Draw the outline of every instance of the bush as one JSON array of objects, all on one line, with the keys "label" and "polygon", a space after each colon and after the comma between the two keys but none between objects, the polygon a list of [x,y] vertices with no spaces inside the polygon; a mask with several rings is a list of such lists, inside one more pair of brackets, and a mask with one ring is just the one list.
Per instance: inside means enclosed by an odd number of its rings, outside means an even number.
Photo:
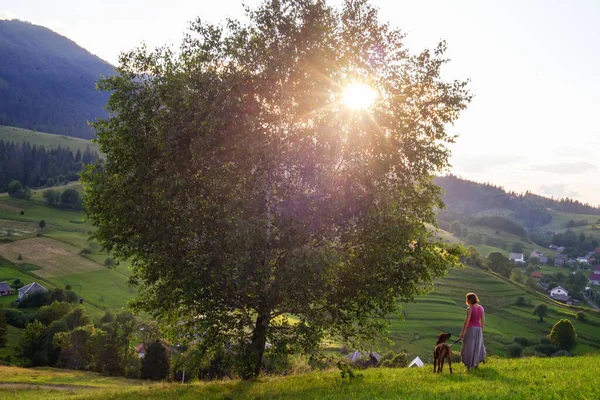
[{"label": "bush", "polygon": [[454,363],[458,363],[462,362],[462,357],[459,351],[457,351],[452,353],[452,362]]},{"label": "bush", "polygon": [[391,360],[391,364],[393,368],[403,368],[407,367],[408,363],[408,358],[406,353],[402,352],[400,353],[399,353]]},{"label": "bush", "polygon": [[576,320],[581,322],[585,321],[585,317],[586,317],[584,312],[582,311],[578,311],[576,314]]},{"label": "bush", "polygon": [[164,346],[157,340],[148,347],[142,360],[141,373],[141,379],[158,380],[162,380],[168,377],[169,369],[169,361],[166,349],[165,350]]},{"label": "bush", "polygon": [[555,345],[543,343],[537,344],[534,348],[537,353],[540,353],[547,356],[550,356],[555,353],[559,350]]},{"label": "bush", "polygon": [[518,344],[522,346],[523,347],[527,347],[529,344],[528,339],[524,337],[519,336],[515,336],[514,338],[513,336],[513,342]]},{"label": "bush", "polygon": [[522,307],[527,305],[525,298],[523,296],[519,296],[515,302],[516,305]]},{"label": "bush", "polygon": [[8,324],[17,328],[24,329],[29,322],[30,322],[31,318],[28,314],[26,314],[21,311],[9,309],[5,309],[1,311],[4,315]]},{"label": "bush", "polygon": [[567,357],[572,356],[572,354],[565,350],[559,350],[551,355],[551,357],[562,357],[560,356]]},{"label": "bush", "polygon": [[285,352],[281,351],[277,351],[273,349],[267,349],[264,353],[262,363],[262,370],[268,374],[286,375],[290,373],[290,359],[289,355]]},{"label": "bush", "polygon": [[48,292],[39,293],[39,292],[37,293],[30,294],[19,302],[18,305],[19,308],[38,308],[42,306],[50,304],[50,297]]},{"label": "bush", "polygon": [[561,319],[554,325],[550,333],[549,338],[552,343],[558,345],[560,349],[565,350],[570,350],[576,346],[577,342],[577,334],[571,322],[567,319]]},{"label": "bush", "polygon": [[521,345],[517,343],[513,343],[508,346],[506,352],[509,357],[514,358],[518,358],[522,355],[523,349]]}]

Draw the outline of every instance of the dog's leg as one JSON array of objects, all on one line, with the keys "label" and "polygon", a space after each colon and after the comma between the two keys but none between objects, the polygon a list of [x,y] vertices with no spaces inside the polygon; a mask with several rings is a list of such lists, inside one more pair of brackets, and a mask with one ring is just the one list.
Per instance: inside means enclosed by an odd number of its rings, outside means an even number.
[{"label": "dog's leg", "polygon": [[451,350],[449,350],[448,355],[448,361],[450,373],[452,374],[452,355]]}]

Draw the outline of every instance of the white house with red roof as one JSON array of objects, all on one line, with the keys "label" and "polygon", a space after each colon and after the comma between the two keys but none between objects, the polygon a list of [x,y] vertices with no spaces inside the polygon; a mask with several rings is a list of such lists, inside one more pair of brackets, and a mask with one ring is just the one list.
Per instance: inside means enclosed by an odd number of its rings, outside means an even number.
[{"label": "white house with red roof", "polygon": [[590,279],[590,285],[600,285],[600,266],[596,266],[594,271],[590,274],[589,281]]}]

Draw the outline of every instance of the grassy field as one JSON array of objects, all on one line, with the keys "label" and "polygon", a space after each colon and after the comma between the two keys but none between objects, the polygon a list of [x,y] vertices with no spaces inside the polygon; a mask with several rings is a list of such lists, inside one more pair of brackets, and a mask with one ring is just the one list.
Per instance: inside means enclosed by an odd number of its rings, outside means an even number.
[{"label": "grassy field", "polygon": [[[411,357],[418,356],[424,360],[431,360],[431,352],[437,336],[441,332],[451,332],[457,339],[465,317],[466,307],[464,301],[465,293],[472,291],[477,293],[486,311],[486,325],[484,335],[486,347],[489,354],[504,356],[506,348],[513,340],[514,335],[526,337],[530,342],[539,343],[540,337],[548,334],[552,326],[561,318],[569,318],[581,336],[580,344],[573,351],[577,354],[600,351],[597,346],[600,342],[600,317],[589,310],[586,322],[575,321],[575,309],[555,302],[536,292],[528,292],[526,288],[487,272],[474,268],[452,269],[446,277],[437,281],[434,290],[430,295],[417,297],[415,303],[403,304],[404,316],[392,317],[389,337],[395,344],[391,346],[380,345],[376,350],[383,351],[387,348],[407,351]],[[549,312],[543,323],[538,323],[538,318],[531,314],[533,305],[543,302],[549,305]],[[520,307],[515,305],[515,300],[522,295],[532,306]]]},{"label": "grassy field", "polygon": [[[101,250],[101,246],[88,242],[88,234],[94,227],[84,219],[85,215],[80,212],[63,210],[46,206],[42,199],[44,189],[37,189],[29,201],[13,199],[6,194],[0,194],[0,264],[0,281],[11,282],[18,278],[26,284],[36,281],[48,288],[63,288],[67,285],[71,285],[74,291],[82,297],[89,314],[96,318],[102,316],[106,309],[122,309],[136,293],[126,284],[129,275],[128,264],[123,264],[114,269],[107,268],[102,264],[109,255]],[[0,297],[0,307],[11,307],[16,295]],[[86,258],[78,253],[85,248],[93,251]],[[41,219],[46,220],[46,227],[41,231],[38,224]],[[81,191],[81,185],[74,183],[67,186]],[[0,354],[10,354],[9,349],[3,349]],[[18,336],[21,332],[17,330],[11,333]],[[64,190],[64,187],[57,187],[56,190]],[[17,259],[20,253],[23,260]],[[10,340],[8,347],[13,346]]]},{"label": "grassy field", "polygon": [[24,370],[12,367],[0,367],[0,397],[8,399],[233,399],[454,399],[595,399],[600,398],[600,388],[597,384],[597,365],[600,360],[599,356],[503,359],[492,358],[478,369],[467,372],[459,365],[454,364],[454,374],[449,374],[447,366],[442,374],[434,374],[429,364],[423,368],[401,369],[389,369],[383,368],[364,370],[361,378],[343,382],[338,372],[334,370],[282,377],[264,377],[257,380],[244,382],[236,380],[186,384],[172,383],[145,383],[105,377],[90,373],[49,369]]},{"label": "grassy field", "polygon": [[543,230],[554,230],[558,231],[562,230],[566,230],[566,225],[568,221],[572,220],[579,221],[577,220],[587,219],[590,224],[595,224],[598,219],[600,219],[600,215],[594,215],[576,214],[560,212],[556,211],[551,212],[552,217],[552,221],[548,224],[547,224],[540,228]]},{"label": "grassy field", "polygon": [[17,143],[28,142],[32,145],[43,146],[47,149],[60,147],[69,148],[75,153],[78,149],[83,153],[88,145],[92,151],[98,151],[98,145],[88,140],[60,135],[46,133],[13,127],[5,126],[0,125],[0,140]]}]

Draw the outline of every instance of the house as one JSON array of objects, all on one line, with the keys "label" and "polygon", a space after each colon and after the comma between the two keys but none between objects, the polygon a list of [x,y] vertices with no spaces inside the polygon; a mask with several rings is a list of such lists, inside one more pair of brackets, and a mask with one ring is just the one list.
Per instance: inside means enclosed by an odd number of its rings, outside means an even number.
[{"label": "house", "polygon": [[539,260],[540,264],[544,264],[545,266],[548,262],[548,257],[544,256],[540,256],[542,257],[539,257]]},{"label": "house", "polygon": [[13,294],[13,290],[11,286],[6,282],[0,282],[0,296],[5,296]]},{"label": "house", "polygon": [[551,245],[547,247],[550,249],[555,250],[559,249],[558,248],[558,246],[556,245]]},{"label": "house", "polygon": [[539,258],[543,257],[544,255],[543,253],[537,250],[533,250],[530,254],[530,258],[534,257]]},{"label": "house", "polygon": [[562,267],[565,263],[565,259],[561,257],[556,257],[554,260],[554,266],[558,267]]},{"label": "house", "polygon": [[539,271],[535,271],[531,273],[531,277],[534,278],[538,279],[542,278],[542,273]]},{"label": "house", "polygon": [[509,260],[515,263],[520,263],[524,264],[525,262],[523,253],[510,253],[509,258]]},{"label": "house", "polygon": [[563,246],[561,246],[557,248],[556,251],[560,253],[562,253],[565,249],[565,247]]},{"label": "house", "polygon": [[18,290],[18,299],[20,300],[24,298],[25,298],[31,294],[44,292],[48,292],[48,290],[36,282],[34,282],[30,284],[22,287]]},{"label": "house", "polygon": [[568,298],[568,292],[563,287],[559,286],[558,286],[550,290],[550,297],[556,300],[560,300],[562,297]]},{"label": "house", "polygon": [[600,285],[600,271],[598,271],[596,270],[590,274],[589,281],[590,279],[590,285]]},{"label": "house", "polygon": [[588,258],[586,257],[579,257],[575,260],[579,263],[589,264],[588,263]]}]

